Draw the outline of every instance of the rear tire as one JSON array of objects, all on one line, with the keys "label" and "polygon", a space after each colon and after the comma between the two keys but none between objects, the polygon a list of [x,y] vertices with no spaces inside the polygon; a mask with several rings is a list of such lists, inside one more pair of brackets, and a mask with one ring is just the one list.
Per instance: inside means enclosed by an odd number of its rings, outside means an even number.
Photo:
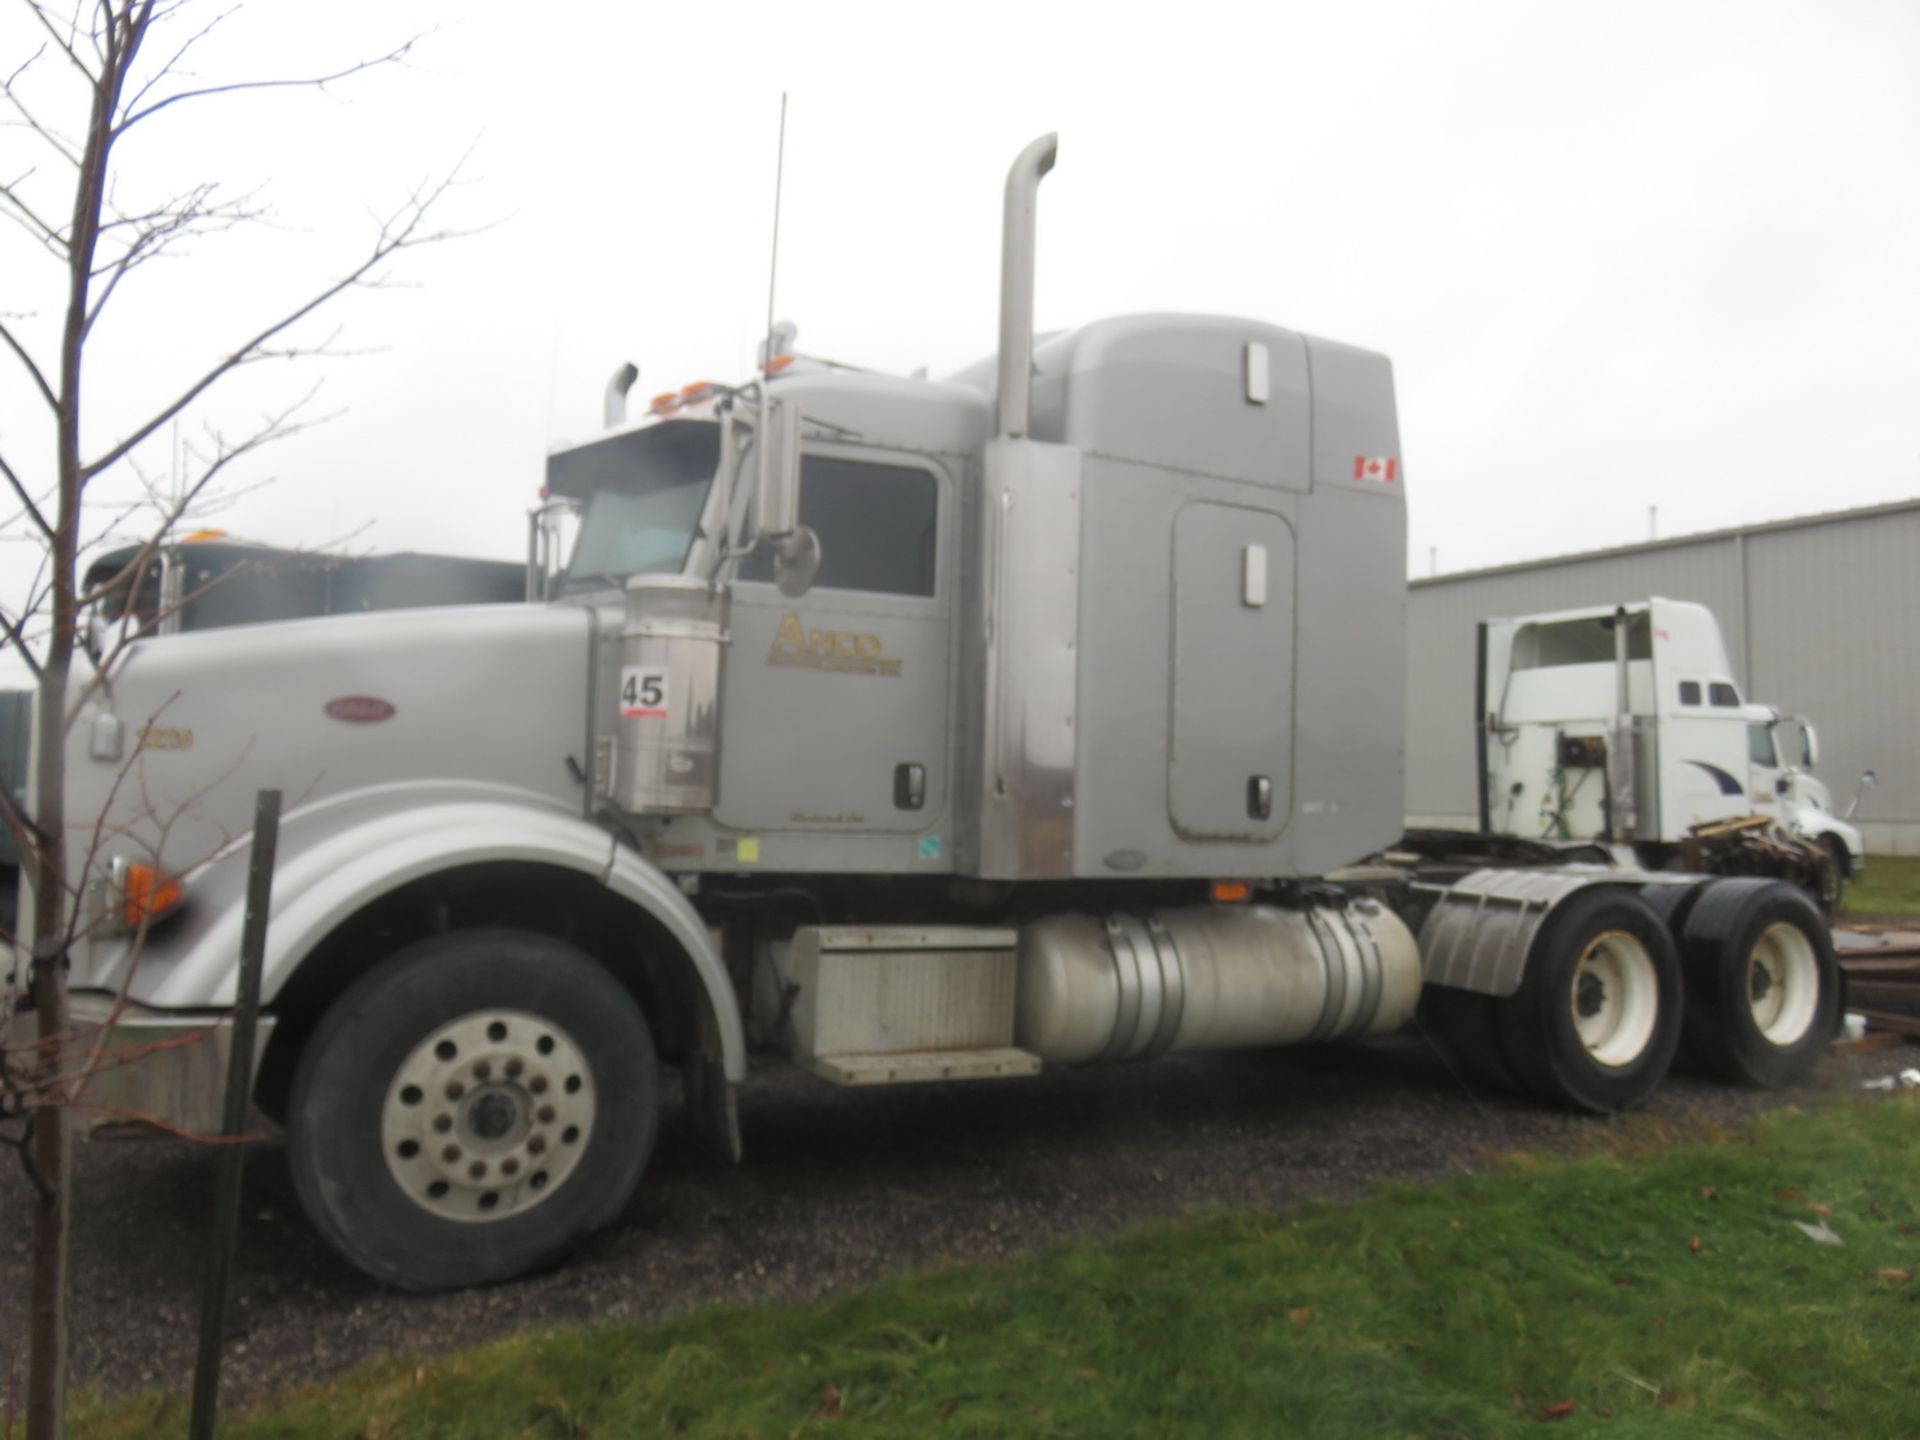
[{"label": "rear tire", "polygon": [[1767,1088],[1781,1088],[1803,1079],[1823,1056],[1840,1012],[1840,972],[1827,924],[1812,901],[1794,885],[1757,878],[1731,878],[1717,883],[1694,909],[1685,927],[1683,947],[1688,1000],[1682,1053],[1688,1067]]},{"label": "rear tire", "polygon": [[438,1291],[509,1280],[552,1262],[626,1206],[649,1159],[658,1124],[659,1081],[651,1034],[632,996],[603,966],[570,945],[532,932],[492,928],[440,935],[405,948],[359,979],[328,1009],[301,1056],[290,1095],[288,1158],[296,1191],[315,1229],[346,1259],[373,1277],[412,1291]]},{"label": "rear tire", "polygon": [[1693,908],[1708,888],[1718,882],[1715,878],[1707,878],[1684,884],[1648,884],[1639,891],[1639,896],[1663,923],[1678,947]]},{"label": "rear tire", "polygon": [[1518,992],[1499,1006],[1498,1027],[1504,1054],[1518,1077],[1540,1098],[1572,1108],[1607,1114],[1643,1103],[1665,1078],[1680,1040],[1683,990],[1679,957],[1665,924],[1637,894],[1611,886],[1578,891],[1545,921],[1530,947],[1527,970]]}]

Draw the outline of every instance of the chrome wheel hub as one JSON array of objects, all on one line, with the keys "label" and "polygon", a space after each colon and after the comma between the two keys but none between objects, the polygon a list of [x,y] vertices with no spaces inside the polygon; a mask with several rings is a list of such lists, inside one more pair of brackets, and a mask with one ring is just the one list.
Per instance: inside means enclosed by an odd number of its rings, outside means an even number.
[{"label": "chrome wheel hub", "polygon": [[1614,1069],[1637,1061],[1653,1038],[1659,1011],[1659,985],[1654,963],[1643,942],[1625,931],[1608,931],[1594,938],[1583,953],[1575,970],[1570,998],[1573,1025],[1583,1046],[1595,1062]]},{"label": "chrome wheel hub", "polygon": [[576,1167],[592,1133],[597,1102],[586,1057],[569,1034],[547,1019],[520,1011],[486,1010],[463,1015],[422,1038],[397,1069],[389,1085],[382,1118],[382,1145],[390,1173],[410,1199],[438,1217],[465,1222],[496,1221],[532,1208],[560,1188]]},{"label": "chrome wheel hub", "polygon": [[1782,1048],[1799,1042],[1816,1020],[1820,999],[1820,966],[1812,943],[1798,927],[1781,921],[1768,926],[1759,936],[1747,961],[1747,998],[1753,1023],[1768,1043]]}]

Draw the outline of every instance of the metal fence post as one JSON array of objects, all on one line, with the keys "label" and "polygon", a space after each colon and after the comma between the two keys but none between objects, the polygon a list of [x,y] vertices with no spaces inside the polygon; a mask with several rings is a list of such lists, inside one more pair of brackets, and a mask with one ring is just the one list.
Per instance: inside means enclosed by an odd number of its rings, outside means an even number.
[{"label": "metal fence post", "polygon": [[246,1147],[235,1138],[244,1133],[249,1107],[255,1038],[281,801],[279,790],[262,790],[257,793],[241,946],[239,986],[221,1132],[227,1141],[221,1151],[214,1224],[203,1292],[189,1434],[191,1440],[213,1440],[216,1415],[228,1292],[236,1240]]}]

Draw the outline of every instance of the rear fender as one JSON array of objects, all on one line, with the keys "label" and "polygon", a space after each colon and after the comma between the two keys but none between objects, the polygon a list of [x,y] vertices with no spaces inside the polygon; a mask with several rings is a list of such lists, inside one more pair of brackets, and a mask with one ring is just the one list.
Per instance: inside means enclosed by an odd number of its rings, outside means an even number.
[{"label": "rear fender", "polygon": [[1550,914],[1573,895],[1598,886],[1614,886],[1637,891],[1654,884],[1693,884],[1699,877],[1650,873],[1632,868],[1574,865],[1551,867],[1478,870],[1447,886],[1416,886],[1436,897],[1418,935],[1424,981],[1430,984],[1503,998],[1513,995],[1522,983],[1534,938]]}]

